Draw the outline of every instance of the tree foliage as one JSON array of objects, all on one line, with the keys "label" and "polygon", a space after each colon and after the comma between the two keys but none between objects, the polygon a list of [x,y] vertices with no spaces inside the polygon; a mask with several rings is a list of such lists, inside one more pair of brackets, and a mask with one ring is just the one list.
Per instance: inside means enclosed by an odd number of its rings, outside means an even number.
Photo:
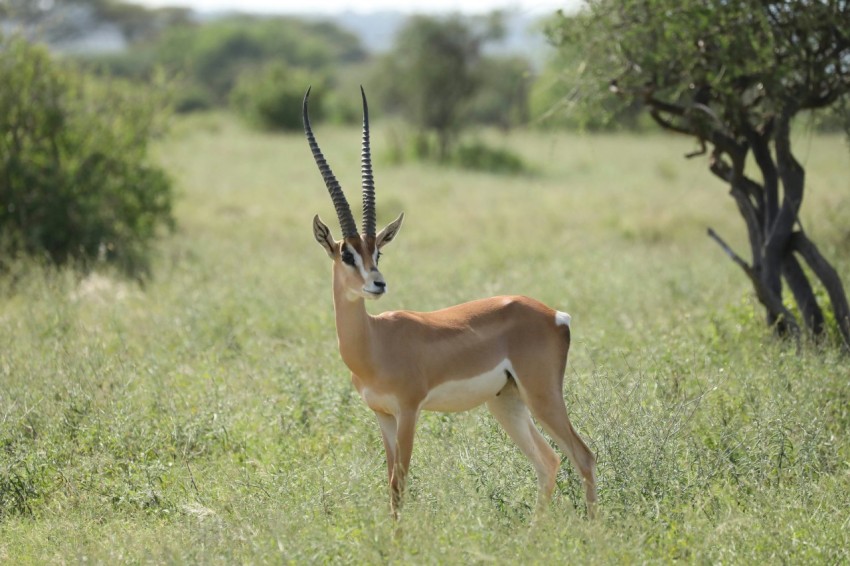
[{"label": "tree foliage", "polygon": [[316,97],[311,102],[311,114],[316,121],[322,118],[322,103],[324,87],[320,77],[312,76],[308,71],[290,67],[281,62],[271,62],[260,68],[247,70],[240,75],[230,97],[233,108],[246,119],[248,123],[260,129],[269,130],[302,130],[302,122],[301,105],[307,85],[316,86]]},{"label": "tree foliage", "polygon": [[258,68],[271,61],[281,62],[291,67],[308,69],[314,71],[327,68],[336,63],[359,61],[365,57],[365,53],[354,35],[326,22],[314,22],[285,17],[261,18],[246,16],[234,16],[198,25],[174,27],[167,31],[156,45],[153,60],[170,70],[183,73],[195,84],[202,85],[216,102],[225,103],[242,72]]},{"label": "tree foliage", "polygon": [[481,64],[483,43],[500,38],[504,31],[498,16],[480,20],[467,20],[457,16],[442,18],[427,16],[413,16],[398,34],[393,49],[383,58],[380,75],[376,82],[380,84],[384,105],[388,110],[400,112],[424,134],[436,134],[438,158],[447,159],[459,131],[468,121],[467,109],[482,84]]},{"label": "tree foliage", "polygon": [[[850,3],[845,0],[738,0],[731,2],[724,0],[590,0],[577,16],[562,15],[550,36],[565,49],[581,48],[584,55],[576,98],[587,108],[598,108],[598,100],[611,101],[605,92],[616,93],[622,105],[641,104],[662,128],[694,137],[700,148],[691,155],[709,155],[709,170],[728,185],[746,225],[753,259],[746,263],[714,233],[710,233],[745,271],[767,313],[767,321],[780,332],[798,333],[798,317],[783,305],[783,280],[793,294],[799,315],[810,332],[818,335],[824,331],[824,315],[800,259],[804,260],[826,289],[845,344],[850,346],[850,311],[839,276],[806,234],[799,217],[805,186],[805,171],[792,152],[791,124],[800,112],[845,106],[850,94]],[[752,175],[753,161],[758,172]]]},{"label": "tree foliage", "polygon": [[156,120],[162,101],[147,89],[93,81],[73,69],[52,60],[46,51],[19,38],[0,41],[0,130],[0,249],[7,254],[45,255],[55,262],[103,260],[113,262],[129,274],[144,274],[151,243],[161,226],[171,226],[172,185],[163,170],[148,161],[147,144],[158,128]]},{"label": "tree foliage", "polygon": [[[537,126],[548,128],[563,128],[572,130],[593,131],[639,130],[643,125],[641,121],[641,107],[637,104],[628,104],[608,96],[608,92],[601,92],[594,96],[581,96],[582,89],[591,90],[594,85],[581,84],[587,63],[587,53],[584,46],[558,36],[558,49],[551,52],[533,85],[529,96],[530,120]],[[557,19],[546,24],[553,31],[564,23]]]},{"label": "tree foliage", "polygon": [[[164,70],[177,85],[174,102],[177,111],[192,111],[224,106],[232,102],[231,92],[238,83],[255,81],[271,65],[280,64],[321,81],[333,76],[339,67],[365,61],[366,53],[355,35],[327,21],[316,21],[286,17],[265,17],[236,14],[208,20],[175,22],[163,28],[155,35],[133,44],[130,49],[120,53],[88,54],[79,57],[88,69],[106,76],[117,76],[135,79],[146,79]],[[303,91],[307,83],[290,87]]]},{"label": "tree foliage", "polygon": [[478,71],[481,77],[480,87],[471,102],[469,112],[469,119],[476,123],[493,125],[505,130],[527,123],[529,118],[529,94],[534,76],[531,64],[525,58],[517,56],[484,56],[481,61]]}]

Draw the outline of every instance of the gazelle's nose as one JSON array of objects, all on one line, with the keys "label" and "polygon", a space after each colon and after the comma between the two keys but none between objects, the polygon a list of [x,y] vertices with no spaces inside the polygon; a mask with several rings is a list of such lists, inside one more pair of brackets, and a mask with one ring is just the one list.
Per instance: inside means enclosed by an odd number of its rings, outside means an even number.
[{"label": "gazelle's nose", "polygon": [[384,281],[374,281],[373,283],[375,287],[380,288],[382,292],[383,291],[385,290],[386,284]]}]

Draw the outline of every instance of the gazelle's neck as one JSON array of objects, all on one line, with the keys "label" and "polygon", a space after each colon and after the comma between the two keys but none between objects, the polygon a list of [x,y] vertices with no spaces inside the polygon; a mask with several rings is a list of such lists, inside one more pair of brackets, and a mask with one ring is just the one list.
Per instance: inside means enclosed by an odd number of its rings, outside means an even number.
[{"label": "gazelle's neck", "polygon": [[365,300],[361,297],[352,298],[337,277],[335,272],[333,294],[336,326],[340,353],[345,363],[353,373],[363,376],[371,374],[372,364],[371,331],[371,317],[365,309]]}]

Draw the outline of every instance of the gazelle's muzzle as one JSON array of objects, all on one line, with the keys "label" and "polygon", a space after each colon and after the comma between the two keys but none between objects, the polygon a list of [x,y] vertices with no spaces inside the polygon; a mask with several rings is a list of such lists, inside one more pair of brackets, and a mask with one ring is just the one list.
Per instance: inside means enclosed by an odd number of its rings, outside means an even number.
[{"label": "gazelle's muzzle", "polygon": [[367,279],[367,280],[363,287],[364,296],[371,299],[379,299],[386,291],[386,283],[380,275],[376,277]]}]

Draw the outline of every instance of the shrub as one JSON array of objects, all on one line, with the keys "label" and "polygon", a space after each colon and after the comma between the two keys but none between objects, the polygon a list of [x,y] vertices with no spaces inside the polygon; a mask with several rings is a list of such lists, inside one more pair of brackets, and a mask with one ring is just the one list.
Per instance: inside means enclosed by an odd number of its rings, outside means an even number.
[{"label": "shrub", "polygon": [[46,50],[18,38],[0,40],[0,126],[0,249],[4,254],[46,256],[58,264],[74,261],[85,267],[97,259],[112,262],[131,276],[146,273],[150,246],[161,225],[171,226],[172,186],[164,171],[148,162],[147,145],[158,128],[157,118],[165,100],[161,92],[120,83],[100,81],[52,60]]},{"label": "shrub", "polygon": [[181,114],[210,110],[215,106],[215,102],[206,89],[202,86],[196,83],[189,81],[183,81],[176,89],[172,101],[174,112]]},{"label": "shrub", "polygon": [[494,148],[477,141],[459,144],[451,160],[461,168],[482,171],[499,174],[516,174],[527,172],[528,168],[524,161],[517,155],[506,149]]},{"label": "shrub", "polygon": [[435,136],[421,133],[411,135],[391,127],[387,132],[390,142],[382,158],[393,164],[399,164],[408,160],[430,162],[452,166],[462,169],[502,175],[533,174],[534,170],[520,156],[506,148],[493,147],[480,140],[463,140],[446,155],[441,155],[438,141]]},{"label": "shrub", "polygon": [[301,106],[306,88],[312,82],[315,87],[315,96],[311,98],[311,118],[317,120],[322,118],[322,93],[325,89],[315,77],[312,81],[309,73],[300,69],[294,69],[282,63],[277,62],[267,64],[257,69],[243,72],[239,77],[231,95],[231,103],[235,110],[253,126],[268,130],[298,130],[302,127]]}]

